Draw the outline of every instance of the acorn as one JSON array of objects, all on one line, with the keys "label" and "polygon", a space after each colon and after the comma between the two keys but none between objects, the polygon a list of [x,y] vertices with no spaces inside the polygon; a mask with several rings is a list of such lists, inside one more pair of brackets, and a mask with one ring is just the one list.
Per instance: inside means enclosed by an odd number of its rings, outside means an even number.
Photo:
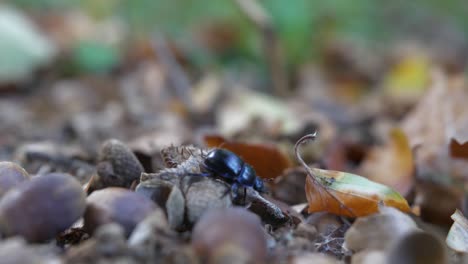
[{"label": "acorn", "polygon": [[144,172],[143,167],[134,153],[123,143],[115,139],[110,139],[103,143],[99,153],[99,161],[97,165],[97,174],[92,177],[87,186],[87,192],[90,193],[94,191],[108,187],[117,187],[130,188],[138,183],[142,172]]},{"label": "acorn", "polygon": [[125,232],[125,235],[128,237],[138,223],[144,219],[148,215],[157,209],[159,207],[149,199],[139,194],[124,188],[114,187],[108,188],[96,191],[87,197],[87,204],[86,211],[84,215],[84,227],[87,232],[92,233],[101,225],[113,222],[122,226]]},{"label": "acorn", "polygon": [[29,175],[22,167],[15,163],[6,161],[2,161],[4,162],[0,162],[0,198],[9,190],[14,187],[23,182],[30,179]]},{"label": "acorn", "polygon": [[225,260],[233,261],[237,259],[243,263],[265,263],[267,256],[267,240],[259,217],[243,208],[237,207],[230,207],[232,208],[213,209],[205,213],[196,224],[193,230],[192,237],[192,245],[194,249],[201,258],[210,262]]},{"label": "acorn", "polygon": [[65,230],[81,217],[85,209],[85,195],[79,182],[70,175],[61,173],[52,173],[35,177],[31,180],[22,184],[6,193],[0,201],[0,233],[5,236],[9,236],[20,235],[30,242],[41,242],[53,238],[59,233]]}]

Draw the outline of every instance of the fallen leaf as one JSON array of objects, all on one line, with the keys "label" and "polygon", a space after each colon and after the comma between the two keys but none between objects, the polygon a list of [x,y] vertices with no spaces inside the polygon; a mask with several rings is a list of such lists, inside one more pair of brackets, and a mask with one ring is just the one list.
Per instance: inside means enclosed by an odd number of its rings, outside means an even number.
[{"label": "fallen leaf", "polygon": [[468,159],[468,141],[464,142],[465,143],[460,143],[454,138],[452,138],[450,142],[449,148],[450,150],[450,156],[453,158]]},{"label": "fallen leaf", "polygon": [[314,134],[303,136],[296,144],[295,149],[297,158],[308,172],[305,189],[307,198],[309,205],[308,212],[314,212],[325,211],[339,215],[354,217],[364,216],[378,212],[379,204],[395,207],[404,212],[409,212],[410,208],[407,202],[399,193],[384,185],[369,180],[363,177],[354,174],[343,172],[318,169],[308,167],[299,154],[298,150],[298,146],[307,140],[316,138]]},{"label": "fallen leaf", "polygon": [[247,163],[253,167],[257,175],[263,178],[274,178],[281,175],[285,169],[290,168],[292,164],[291,160],[281,151],[276,146],[264,143],[247,143],[235,141],[230,141],[218,135],[205,135],[204,138],[205,144],[209,147],[219,147],[230,150],[238,155]]},{"label": "fallen leaf", "polygon": [[447,245],[452,249],[458,252],[468,253],[468,219],[457,209],[451,217],[454,221],[454,222],[451,228],[446,239]]},{"label": "fallen leaf", "polygon": [[384,81],[384,93],[392,99],[405,102],[414,102],[419,99],[422,94],[426,89],[430,78],[430,62],[426,55],[415,50],[413,50],[408,52],[408,54],[403,54],[403,56],[390,70]]},{"label": "fallen leaf", "polygon": [[399,193],[384,185],[369,180],[363,177],[353,174],[344,172],[323,170],[314,168],[309,169],[314,176],[307,177],[306,182],[306,194],[309,204],[309,213],[314,212],[325,211],[343,216],[358,217],[367,215],[378,212],[378,207],[380,203],[397,208],[405,212],[409,212],[410,208],[407,202]]},{"label": "fallen leaf", "polygon": [[366,159],[362,164],[360,170],[359,169],[360,174],[374,181],[390,186],[402,194],[407,195],[413,185],[414,168],[413,155],[408,139],[403,131],[399,128],[395,128],[390,131],[390,138],[388,143],[382,147],[376,147],[370,151]]},{"label": "fallen leaf", "polygon": [[288,134],[300,129],[302,124],[297,113],[294,113],[290,106],[283,101],[267,95],[251,91],[238,91],[230,96],[222,105],[222,106],[216,113],[216,122],[220,131],[224,135],[232,135],[246,128],[252,120],[257,119],[262,121],[268,127],[272,130],[277,131],[283,134]]},{"label": "fallen leaf", "polygon": [[[451,175],[451,178],[463,178],[468,177],[467,171],[459,171],[453,164],[447,165],[447,162],[451,162],[451,152],[459,148],[449,149],[449,145],[452,139],[456,139],[458,143],[468,141],[468,125],[466,101],[468,100],[468,91],[465,79],[461,76],[453,76],[449,77],[439,71],[435,71],[432,76],[432,82],[431,86],[427,92],[421,99],[414,109],[406,116],[401,125],[407,136],[412,147],[418,145],[417,152],[415,156],[415,163],[418,169],[418,174],[423,176],[436,173],[440,175],[437,179],[442,181],[447,180],[448,176],[442,175]],[[460,175],[456,177],[453,175]]]}]

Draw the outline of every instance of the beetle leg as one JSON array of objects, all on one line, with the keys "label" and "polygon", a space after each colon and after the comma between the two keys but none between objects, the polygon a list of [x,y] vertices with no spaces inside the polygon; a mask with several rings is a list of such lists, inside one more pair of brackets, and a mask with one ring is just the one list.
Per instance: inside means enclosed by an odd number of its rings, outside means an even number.
[{"label": "beetle leg", "polygon": [[244,187],[244,191],[243,202],[245,206],[246,203],[246,187]]},{"label": "beetle leg", "polygon": [[187,176],[196,177],[207,177],[212,175],[212,173],[208,172],[201,172],[199,173],[188,173],[184,174]]},{"label": "beetle leg", "polygon": [[231,190],[232,196],[232,200],[236,200],[238,196],[238,194],[239,184],[236,182],[235,181],[232,185]]}]

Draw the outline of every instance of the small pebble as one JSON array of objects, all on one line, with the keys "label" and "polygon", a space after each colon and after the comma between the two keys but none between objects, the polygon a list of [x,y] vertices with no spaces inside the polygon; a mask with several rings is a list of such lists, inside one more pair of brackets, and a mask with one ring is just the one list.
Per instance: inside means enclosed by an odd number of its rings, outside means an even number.
[{"label": "small pebble", "polygon": [[210,261],[228,259],[236,264],[235,259],[242,260],[242,262],[264,263],[267,256],[267,245],[266,236],[262,227],[260,219],[258,216],[240,207],[233,207],[224,209],[213,209],[205,213],[196,224],[193,230],[192,237],[192,245],[201,258]]},{"label": "small pebble", "polygon": [[407,234],[397,241],[389,251],[387,263],[412,264],[440,264],[447,263],[447,259],[446,248],[443,242],[433,235],[429,233],[418,231],[414,231]]},{"label": "small pebble", "polygon": [[29,181],[6,193],[0,201],[0,232],[6,236],[20,235],[30,242],[41,242],[53,238],[59,233],[67,229],[84,214],[85,207],[85,195],[79,182],[70,175],[59,173],[51,173],[36,177]]}]

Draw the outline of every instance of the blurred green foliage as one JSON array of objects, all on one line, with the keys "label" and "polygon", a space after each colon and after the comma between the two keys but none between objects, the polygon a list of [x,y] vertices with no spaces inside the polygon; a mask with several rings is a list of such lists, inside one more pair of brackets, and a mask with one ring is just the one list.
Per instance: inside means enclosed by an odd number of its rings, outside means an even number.
[{"label": "blurred green foliage", "polygon": [[[468,27],[468,2],[461,0],[415,0],[411,1],[397,0],[393,1],[375,0],[329,0],[325,1],[301,0],[260,0],[260,2],[271,15],[280,35],[290,65],[298,65],[318,53],[325,40],[340,37],[355,39],[364,43],[384,42],[398,34],[407,27],[420,23],[424,26],[426,15],[440,17],[463,29]],[[222,23],[236,29],[239,38],[233,45],[228,54],[217,54],[216,58],[229,60],[224,58],[237,58],[241,55],[248,59],[258,60],[261,56],[259,35],[237,8],[233,0],[140,0],[134,1],[118,0],[10,0],[8,1],[25,8],[46,11],[52,9],[79,7],[84,9],[95,17],[100,18],[112,15],[117,15],[127,20],[134,34],[143,35],[157,31],[167,33],[175,40],[191,46],[197,29],[211,23]],[[200,50],[200,54],[193,54],[194,58],[199,58],[202,62],[204,54]]]},{"label": "blurred green foliage", "polygon": [[119,61],[119,55],[118,50],[111,46],[102,43],[90,41],[85,41],[83,42],[77,43],[73,50],[73,54],[72,58],[76,65],[75,66],[81,71],[100,73],[105,73],[112,69]]}]

